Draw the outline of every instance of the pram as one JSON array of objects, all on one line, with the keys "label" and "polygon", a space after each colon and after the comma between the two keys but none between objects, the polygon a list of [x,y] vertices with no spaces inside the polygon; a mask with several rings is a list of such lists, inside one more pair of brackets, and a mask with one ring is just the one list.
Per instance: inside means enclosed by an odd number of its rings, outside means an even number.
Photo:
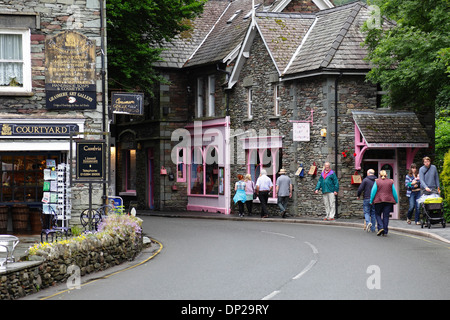
[{"label": "pram", "polygon": [[423,201],[421,205],[422,211],[422,216],[421,227],[423,228],[425,224],[430,230],[432,224],[441,223],[444,229],[446,225],[446,222],[444,217],[443,206],[443,197],[428,197]]}]

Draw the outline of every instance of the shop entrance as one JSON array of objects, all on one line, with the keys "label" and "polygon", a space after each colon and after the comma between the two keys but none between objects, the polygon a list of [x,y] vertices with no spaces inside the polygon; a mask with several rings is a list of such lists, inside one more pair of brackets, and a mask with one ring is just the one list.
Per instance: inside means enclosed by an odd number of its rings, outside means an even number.
[{"label": "shop entrance", "polygon": [[[400,199],[398,179],[398,173],[397,162],[395,158],[395,154],[396,154],[395,150],[391,150],[391,152],[385,152],[381,154],[385,155],[392,154],[394,157],[394,159],[364,159],[362,167],[364,178],[367,174],[367,170],[371,169],[375,170],[375,176],[379,178],[379,173],[381,170],[385,170],[387,174],[387,179],[393,179],[397,194]],[[394,211],[392,212],[390,217],[393,219],[399,219],[399,204],[394,205]],[[369,156],[374,154],[367,152]]]}]

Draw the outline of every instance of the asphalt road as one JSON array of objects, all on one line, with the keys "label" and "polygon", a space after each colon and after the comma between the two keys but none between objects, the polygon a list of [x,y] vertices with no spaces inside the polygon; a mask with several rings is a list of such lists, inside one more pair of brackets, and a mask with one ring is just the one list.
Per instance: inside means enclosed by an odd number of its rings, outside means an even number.
[{"label": "asphalt road", "polygon": [[144,232],[164,245],[161,252],[149,261],[129,270],[109,270],[109,275],[104,279],[100,273],[98,280],[83,284],[80,289],[67,290],[62,286],[44,290],[26,299],[69,300],[73,299],[122,300],[229,300],[368,299],[450,299],[450,247],[443,242],[391,232],[387,237],[378,237],[374,234],[364,233],[361,228],[254,221],[234,221],[149,217],[143,217]]}]

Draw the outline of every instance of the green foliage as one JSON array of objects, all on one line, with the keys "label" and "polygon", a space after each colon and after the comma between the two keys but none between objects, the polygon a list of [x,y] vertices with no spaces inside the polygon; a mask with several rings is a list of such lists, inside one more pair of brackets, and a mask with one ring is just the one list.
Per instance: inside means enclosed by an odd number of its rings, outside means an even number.
[{"label": "green foliage", "polygon": [[450,222],[450,149],[445,155],[443,169],[440,175],[441,193],[444,196],[445,204],[444,208],[445,212],[446,221]]},{"label": "green foliage", "polygon": [[435,135],[435,139],[436,157],[435,163],[439,170],[442,168],[444,160],[444,155],[449,152],[450,148],[450,116],[448,117],[443,117],[436,119]]},{"label": "green foliage", "polygon": [[450,89],[449,59],[450,43],[449,0],[374,0],[369,2],[380,7],[382,17],[386,17],[395,23],[388,22],[384,24],[385,28],[365,29],[368,33],[365,42],[369,52],[367,58],[375,67],[368,73],[368,80],[379,85],[390,93],[385,103],[394,108],[411,105],[421,109],[430,110],[437,108],[450,108],[448,96]]},{"label": "green foliage", "polygon": [[141,90],[148,93],[152,93],[152,87],[155,82],[162,80],[152,67],[155,62],[160,60],[161,46],[165,41],[170,41],[178,34],[191,28],[188,21],[203,11],[204,0],[186,0],[182,1],[162,0],[110,0],[106,1],[107,13],[108,59],[108,75],[111,87],[132,90]]}]

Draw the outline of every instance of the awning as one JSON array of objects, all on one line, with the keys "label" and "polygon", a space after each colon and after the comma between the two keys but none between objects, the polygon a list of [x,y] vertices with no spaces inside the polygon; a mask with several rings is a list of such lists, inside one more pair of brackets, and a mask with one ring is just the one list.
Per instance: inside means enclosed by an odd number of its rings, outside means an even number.
[{"label": "awning", "polygon": [[355,120],[355,152],[357,155],[355,158],[355,167],[358,171],[361,167],[361,163],[364,153],[367,149],[386,148],[407,148],[407,169],[412,162],[419,148],[428,148],[429,144],[429,139],[424,128],[414,112],[356,111],[352,111],[354,122]]}]

